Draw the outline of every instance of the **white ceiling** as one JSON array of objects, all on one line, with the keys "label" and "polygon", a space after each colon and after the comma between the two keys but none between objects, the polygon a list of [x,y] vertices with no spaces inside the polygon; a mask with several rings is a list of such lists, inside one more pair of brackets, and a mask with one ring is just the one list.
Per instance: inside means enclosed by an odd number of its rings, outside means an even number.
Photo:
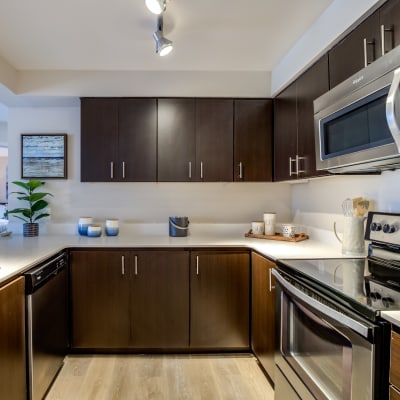
[{"label": "white ceiling", "polygon": [[221,70],[225,71],[256,70],[271,70],[307,28],[333,0],[169,0],[164,18],[164,33],[175,45],[174,52],[167,57],[161,58],[155,55],[155,45],[152,34],[156,27],[156,17],[147,10],[143,0],[0,0],[0,56],[18,70],[195,70]]},{"label": "white ceiling", "polygon": [[155,55],[155,45],[152,35],[157,25],[157,17],[148,11],[143,0],[0,0],[0,57],[18,72],[30,71],[54,73],[58,71],[83,72],[150,71],[270,71],[333,0],[169,0],[164,15],[164,35],[174,43],[174,51],[164,58]]}]

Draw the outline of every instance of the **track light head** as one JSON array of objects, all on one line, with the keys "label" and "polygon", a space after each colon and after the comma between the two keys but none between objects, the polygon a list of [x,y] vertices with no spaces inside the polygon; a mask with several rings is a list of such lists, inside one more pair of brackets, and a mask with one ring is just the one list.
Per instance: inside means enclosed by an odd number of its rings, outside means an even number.
[{"label": "track light head", "polygon": [[160,55],[160,56],[164,56],[170,53],[173,49],[173,42],[164,37],[163,32],[163,17],[162,15],[158,17],[157,24],[157,29],[158,30],[153,33],[153,37],[156,43],[156,53]]},{"label": "track light head", "polygon": [[155,39],[156,43],[156,53],[160,55],[160,56],[164,56],[168,54],[172,51],[173,47],[173,43],[169,40],[163,36],[162,30],[158,30],[153,33],[153,38]]},{"label": "track light head", "polygon": [[165,11],[166,5],[166,1],[164,0],[145,0],[145,3],[148,9],[154,14],[159,15],[164,11]]}]

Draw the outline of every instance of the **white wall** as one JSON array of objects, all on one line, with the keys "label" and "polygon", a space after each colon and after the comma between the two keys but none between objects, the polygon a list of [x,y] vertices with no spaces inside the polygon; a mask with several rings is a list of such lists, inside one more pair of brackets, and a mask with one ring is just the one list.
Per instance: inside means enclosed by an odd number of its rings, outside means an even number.
[{"label": "white wall", "polygon": [[372,201],[373,208],[378,211],[400,213],[400,170],[384,172],[380,175],[341,176],[329,177],[311,180],[307,183],[293,185],[292,190],[292,211],[296,221],[301,224],[308,223],[322,229],[332,229],[334,220],[342,224],[342,211],[341,206],[344,199],[362,196]]},{"label": "white wall", "polygon": [[[170,215],[187,215],[192,222],[222,223],[244,223],[260,219],[264,211],[276,211],[278,220],[287,221],[291,219],[290,195],[291,189],[290,184],[256,183],[80,183],[80,111],[79,107],[33,107],[29,108],[9,108],[9,180],[20,180],[20,133],[68,133],[68,180],[48,180],[46,184],[47,189],[54,194],[54,199],[50,199],[52,216],[51,221],[57,223],[68,223],[77,221],[78,217],[89,215],[103,221],[106,217],[117,217],[126,222],[167,222]],[[13,209],[18,203],[12,195],[8,202]],[[9,191],[15,190],[10,183]]]}]

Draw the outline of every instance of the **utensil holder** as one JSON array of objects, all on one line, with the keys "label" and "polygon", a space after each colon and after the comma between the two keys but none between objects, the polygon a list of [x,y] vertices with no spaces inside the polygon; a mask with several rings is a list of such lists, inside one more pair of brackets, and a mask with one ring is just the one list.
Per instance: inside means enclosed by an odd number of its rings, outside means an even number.
[{"label": "utensil holder", "polygon": [[334,232],[336,237],[342,244],[342,253],[346,255],[364,255],[365,251],[364,232],[364,225],[365,217],[351,216],[344,216],[343,233],[343,237],[341,240],[339,237],[336,230],[336,223],[334,223]]}]

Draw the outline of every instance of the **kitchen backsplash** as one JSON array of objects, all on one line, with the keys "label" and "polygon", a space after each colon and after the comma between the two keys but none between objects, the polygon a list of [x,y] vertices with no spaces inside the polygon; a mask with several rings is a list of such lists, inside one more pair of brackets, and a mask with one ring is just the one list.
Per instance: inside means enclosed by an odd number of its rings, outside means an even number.
[{"label": "kitchen backsplash", "polygon": [[170,215],[186,215],[196,223],[245,223],[262,218],[263,212],[276,211],[278,222],[288,222],[293,219],[301,225],[310,225],[322,229],[332,229],[333,222],[341,217],[341,204],[344,198],[361,196],[375,200],[377,209],[381,211],[400,212],[400,171],[385,172],[381,175],[359,176],[343,176],[315,179],[305,183],[290,184],[286,183],[80,183],[80,111],[79,107],[23,107],[9,109],[9,180],[20,179],[20,133],[68,133],[68,180],[48,180],[47,189],[55,195],[51,202],[52,222],[65,223],[76,221],[81,216],[89,215],[98,218],[116,217],[126,222],[147,222],[164,223]]}]

